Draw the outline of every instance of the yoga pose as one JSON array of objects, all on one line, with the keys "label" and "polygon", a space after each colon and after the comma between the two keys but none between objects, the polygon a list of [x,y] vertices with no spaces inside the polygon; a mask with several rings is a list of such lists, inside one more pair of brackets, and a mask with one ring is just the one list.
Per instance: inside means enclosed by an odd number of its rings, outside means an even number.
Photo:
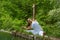
[{"label": "yoga pose", "polygon": [[43,36],[43,30],[39,24],[36,20],[31,20],[30,18],[27,20],[28,24],[26,30],[27,28],[27,32],[31,32],[35,35],[37,35],[37,34],[41,36]]}]

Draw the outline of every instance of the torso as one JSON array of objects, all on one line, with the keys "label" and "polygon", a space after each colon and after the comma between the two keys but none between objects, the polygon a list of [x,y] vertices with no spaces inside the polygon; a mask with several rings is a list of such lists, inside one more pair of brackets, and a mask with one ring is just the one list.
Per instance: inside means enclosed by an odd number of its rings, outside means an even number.
[{"label": "torso", "polygon": [[34,29],[32,30],[39,31],[43,31],[43,30],[37,21],[35,20],[36,21],[32,21],[32,25],[30,26]]}]

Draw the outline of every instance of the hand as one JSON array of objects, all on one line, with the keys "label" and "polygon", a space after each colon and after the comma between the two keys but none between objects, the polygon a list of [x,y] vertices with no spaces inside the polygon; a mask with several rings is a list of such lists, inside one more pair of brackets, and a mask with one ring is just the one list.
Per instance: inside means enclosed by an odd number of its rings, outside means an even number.
[{"label": "hand", "polygon": [[22,29],[26,29],[26,27],[24,26],[22,26]]}]

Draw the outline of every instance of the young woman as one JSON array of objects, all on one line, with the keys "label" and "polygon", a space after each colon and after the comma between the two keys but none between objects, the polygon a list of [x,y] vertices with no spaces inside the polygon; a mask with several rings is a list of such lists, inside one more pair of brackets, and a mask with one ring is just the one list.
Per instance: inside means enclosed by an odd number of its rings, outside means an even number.
[{"label": "young woman", "polygon": [[[28,19],[28,21],[27,19],[28,25],[26,29],[27,29],[27,32],[32,32],[35,36],[37,34],[41,36],[43,36],[43,30],[37,21],[35,20]],[[31,30],[32,29],[34,30]]]}]

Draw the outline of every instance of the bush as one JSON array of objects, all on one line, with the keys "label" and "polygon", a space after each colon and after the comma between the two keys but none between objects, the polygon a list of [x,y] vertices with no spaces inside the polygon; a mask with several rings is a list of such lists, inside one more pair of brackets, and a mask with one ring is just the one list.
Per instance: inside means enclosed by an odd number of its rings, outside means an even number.
[{"label": "bush", "polygon": [[46,23],[46,27],[45,25],[44,29],[48,35],[58,37],[60,37],[60,30],[59,32],[60,28],[60,8],[52,10],[48,13],[48,15],[45,21]]}]

